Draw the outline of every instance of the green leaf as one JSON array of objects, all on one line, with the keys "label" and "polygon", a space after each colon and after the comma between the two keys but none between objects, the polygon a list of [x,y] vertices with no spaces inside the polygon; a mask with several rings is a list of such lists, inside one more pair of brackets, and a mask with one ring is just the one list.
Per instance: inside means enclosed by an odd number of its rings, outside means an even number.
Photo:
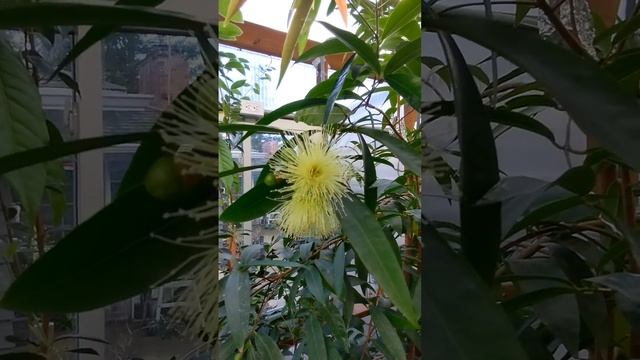
[{"label": "green leaf", "polygon": [[631,36],[640,28],[640,14],[636,14],[620,24],[619,28],[616,28],[617,31],[613,39],[613,45],[617,44]]},{"label": "green leaf", "polygon": [[322,282],[322,278],[320,274],[316,268],[312,266],[305,267],[304,273],[306,285],[308,290],[319,303],[324,304],[326,296],[325,297],[324,288]]},{"label": "green leaf", "polygon": [[147,137],[150,133],[133,133],[125,135],[115,135],[77,140],[44,146],[29,150],[1,157],[0,158],[0,174],[2,174],[32,165],[58,159],[62,157],[96,149],[103,148],[125,143],[131,143],[138,142]]},{"label": "green leaf", "polygon": [[524,19],[527,15],[531,9],[535,8],[535,4],[531,3],[528,3],[520,2],[516,4],[515,20],[515,24],[516,26],[520,24]]},{"label": "green leaf", "polygon": [[260,355],[265,357],[262,359],[271,360],[279,360],[283,358],[281,353],[277,345],[274,340],[270,337],[261,333],[257,332],[255,338],[256,349]]},{"label": "green leaf", "polygon": [[326,125],[328,122],[336,100],[341,92],[346,79],[349,73],[351,68],[351,64],[353,63],[354,55],[352,55],[343,66],[340,70],[337,77],[333,87],[327,101],[323,117],[322,125]]},{"label": "green leaf", "polygon": [[35,2],[31,1],[6,1],[0,2],[0,28],[13,28],[92,24],[98,26],[130,26],[185,30],[202,30],[208,23],[197,20],[190,16],[170,11],[160,10],[138,6],[127,6],[121,5],[115,6],[108,3],[102,4],[102,2],[77,0],[71,1],[48,1],[44,0]]},{"label": "green leaf", "polygon": [[390,359],[393,360],[406,360],[405,351],[403,344],[395,328],[383,312],[377,308],[373,308],[371,313],[372,319],[381,338],[382,342],[389,351]]},{"label": "green leaf", "polygon": [[411,324],[417,324],[416,312],[408,289],[403,276],[401,265],[394,256],[390,256],[394,251],[381,226],[372,212],[354,195],[350,195],[343,200],[345,215],[340,217],[343,232],[346,236],[368,271],[373,274],[377,282],[398,309],[407,319]]},{"label": "green leaf", "polygon": [[295,9],[295,13],[290,22],[282,48],[279,79],[278,84],[280,84],[288,67],[290,61],[293,56],[297,42],[307,18],[309,16],[311,8],[315,0],[298,0],[292,5]]},{"label": "green leaf", "polygon": [[[184,216],[167,219],[163,216],[180,208],[191,208],[202,205],[216,196],[216,190],[211,185],[211,179],[204,179],[197,186],[174,201],[165,201],[152,197],[141,185],[124,194],[77,227],[17,278],[11,285],[0,302],[3,307],[23,312],[68,313],[95,309],[138,294],[161,281],[167,280],[169,273],[203,250],[194,247],[168,242],[152,237],[151,233],[170,238],[181,236],[193,236],[203,229],[212,229],[217,223],[217,219],[192,220]],[[73,262],[74,267],[67,266]]]},{"label": "green leaf", "polygon": [[250,327],[249,323],[251,310],[251,291],[249,274],[243,271],[239,271],[238,267],[234,267],[225,284],[224,295],[225,307],[227,322],[231,335],[231,337],[236,347],[239,348],[243,345]]},{"label": "green leaf", "polygon": [[420,38],[413,41],[407,42],[401,47],[393,54],[386,64],[384,68],[384,75],[386,76],[394,72],[399,69],[406,64],[412,61],[416,61],[420,57],[420,53],[421,47]]},{"label": "green leaf", "polygon": [[330,24],[320,21],[320,23],[324,26],[345,45],[355,52],[360,57],[378,74],[381,72],[380,63],[377,56],[372,47],[356,36],[356,35],[344,30],[337,28]]},{"label": "green leaf", "polygon": [[406,142],[395,137],[383,130],[366,127],[354,127],[347,130],[366,135],[383,144],[401,161],[408,170],[416,174],[421,174],[421,157],[420,153]]},{"label": "green leaf", "polygon": [[460,188],[462,194],[460,199],[461,241],[463,254],[484,280],[490,285],[493,278],[499,257],[499,245],[501,238],[501,220],[500,203],[481,205],[475,203],[499,181],[499,170],[494,139],[488,115],[485,111],[480,95],[462,54],[450,34],[442,32],[438,33],[448,62],[454,89],[454,96],[461,156],[460,173],[461,173]]},{"label": "green leaf", "polygon": [[640,325],[640,275],[627,272],[619,272],[586,279],[584,280],[605,286],[616,291],[615,298],[617,304],[619,308],[631,325],[636,326]]},{"label": "green leaf", "polygon": [[344,291],[345,265],[345,248],[344,243],[340,243],[335,252],[332,270],[333,280],[333,285],[337,296],[340,298]]},{"label": "green leaf", "polygon": [[400,0],[397,4],[389,16],[386,24],[383,29],[381,38],[384,39],[389,38],[402,28],[411,22],[415,22],[420,13],[421,2],[418,0]]},{"label": "green leaf", "polygon": [[420,109],[421,99],[420,100],[421,89],[420,91],[421,82],[420,78],[409,73],[401,72],[396,72],[384,75],[384,79],[389,85],[394,90],[412,107],[417,110]]},{"label": "green leaf", "polygon": [[327,351],[324,340],[324,336],[320,322],[316,318],[312,316],[305,321],[304,328],[304,339],[306,346],[307,350],[307,354],[310,360],[327,360]]},{"label": "green leaf", "polygon": [[[640,108],[634,97],[626,93],[611,79],[604,73],[594,61],[582,58],[566,49],[540,38],[536,32],[516,28],[510,23],[487,20],[483,15],[472,15],[456,12],[429,19],[423,19],[423,26],[449,31],[462,36],[494,51],[526,71],[540,83],[557,101],[586,134],[599,141],[602,146],[613,152],[634,168],[640,168],[640,145],[635,134],[640,133],[640,124],[637,119]],[[598,104],[598,106],[585,106],[585,104]]]},{"label": "green leaf", "polygon": [[[164,121],[176,121],[177,114],[183,114],[202,115],[199,110],[200,102],[209,100],[213,101],[211,93],[217,97],[217,92],[211,92],[211,89],[216,89],[217,83],[217,75],[212,72],[210,68],[206,68],[190,85],[183,90],[167,109],[159,117]],[[148,172],[151,167],[158,158],[166,154],[163,148],[166,144],[158,132],[158,125],[154,125],[150,133],[142,142],[136,151],[118,189],[118,196],[143,183]],[[208,116],[215,117],[218,115],[217,111],[211,111],[213,114],[206,113],[203,117]],[[207,119],[217,124],[217,118]],[[217,138],[217,133],[211,135]]]},{"label": "green leaf", "polygon": [[[578,303],[575,294],[571,293],[573,289],[569,286],[569,291],[565,294],[544,299],[537,303],[532,304],[535,312],[541,320],[548,326],[550,330],[572,353],[577,351],[578,347],[580,326],[580,315],[578,307]],[[561,279],[569,281],[567,277],[560,267],[552,259],[544,259],[535,258],[523,260],[512,260],[508,261],[509,267],[516,275],[542,275]],[[557,281],[539,279],[528,281],[520,282],[519,287],[523,294],[531,293],[537,291],[548,288],[559,287]]]},{"label": "green leaf", "polygon": [[38,354],[33,353],[21,352],[16,352],[18,353],[14,353],[4,354],[0,355],[0,360],[45,360],[47,359],[43,356]]},{"label": "green leaf", "polygon": [[371,186],[376,182],[377,178],[375,166],[370,150],[362,135],[358,134],[362,151],[362,156],[364,175],[364,193],[365,203],[371,211],[375,212],[377,205],[377,187]]},{"label": "green leaf", "polygon": [[490,112],[491,122],[499,124],[509,126],[525,130],[542,136],[550,140],[551,142],[555,142],[555,135],[550,129],[539,121],[530,116],[521,113],[498,108],[499,109],[492,109],[488,107],[484,107]]},{"label": "green leaf", "polygon": [[516,335],[505,313],[496,304],[490,291],[473,270],[463,259],[455,255],[431,224],[423,223],[421,234],[424,238],[422,293],[423,309],[422,326],[424,342],[422,347],[424,359],[473,360],[523,360],[527,359],[521,348]]},{"label": "green leaf", "polygon": [[[219,165],[219,173],[233,170],[236,166],[232,156],[231,150],[228,143],[222,139],[219,143],[218,161]],[[226,177],[220,177],[220,180],[230,194],[233,187],[234,179],[233,177],[228,176]]]},{"label": "green leaf", "polygon": [[340,40],[337,38],[331,38],[318,44],[304,52],[297,58],[297,62],[304,62],[320,57],[336,54],[344,53],[352,51],[351,48],[346,45]]},{"label": "green leaf", "polygon": [[308,15],[305,20],[297,40],[297,53],[301,55],[304,51],[308,40],[310,29],[316,18],[321,4],[321,0],[314,0],[311,8]]},{"label": "green leaf", "polygon": [[[278,206],[280,202],[276,200],[281,194],[277,191],[277,187],[273,187],[269,186],[262,181],[258,181],[255,186],[237,199],[227,208],[223,212],[220,216],[220,221],[235,223],[240,223],[258,218],[265,215],[273,210]],[[266,174],[272,170],[266,165],[261,174]]]},{"label": "green leaf", "polygon": [[[49,141],[45,118],[38,90],[32,78],[18,56],[5,41],[0,41],[0,156],[5,156],[38,147],[47,145]],[[17,194],[30,222],[33,223],[43,196],[46,183],[46,169],[44,164],[37,164],[4,174],[6,178]]]}]

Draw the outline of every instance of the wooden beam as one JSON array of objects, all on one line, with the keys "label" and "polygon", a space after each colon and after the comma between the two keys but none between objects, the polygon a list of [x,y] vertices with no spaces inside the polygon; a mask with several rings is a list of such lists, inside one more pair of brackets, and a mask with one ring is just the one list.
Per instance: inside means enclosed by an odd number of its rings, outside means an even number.
[{"label": "wooden beam", "polygon": [[[237,25],[242,29],[243,33],[233,41],[220,40],[220,43],[264,54],[277,57],[281,57],[282,48],[286,37],[286,33],[253,23],[247,22]],[[326,56],[326,60],[330,68],[336,70],[340,69],[346,60],[346,54],[338,54]],[[306,50],[320,43],[310,40],[307,43],[305,50]],[[300,54],[294,54],[293,59],[296,60]],[[311,61],[306,62],[311,64]]]}]

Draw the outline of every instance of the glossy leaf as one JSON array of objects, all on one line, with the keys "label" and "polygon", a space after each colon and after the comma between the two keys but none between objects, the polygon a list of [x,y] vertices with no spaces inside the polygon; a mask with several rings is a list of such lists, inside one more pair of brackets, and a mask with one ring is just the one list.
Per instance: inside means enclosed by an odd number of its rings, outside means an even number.
[{"label": "glossy leaf", "polygon": [[[572,353],[578,350],[580,323],[580,315],[576,296],[569,291],[568,293],[541,300],[540,302],[533,304],[534,311],[538,316]],[[516,275],[541,275],[568,280],[561,268],[552,260],[547,259],[514,260],[508,261],[509,267]],[[519,289],[525,294],[548,288],[558,287],[559,283],[556,281],[544,280],[538,280],[524,281],[519,283]]]},{"label": "glossy leaf", "polygon": [[382,143],[399,159],[408,170],[416,174],[421,174],[421,157],[419,152],[413,148],[406,142],[391,135],[385,131],[368,127],[356,127],[348,129],[356,133],[360,133]]},{"label": "glossy leaf", "polygon": [[411,324],[417,324],[417,317],[410,293],[404,280],[401,265],[395,258],[390,256],[394,252],[380,224],[371,211],[355,195],[350,195],[343,200],[345,215],[340,217],[343,232],[367,269],[375,278],[377,282],[398,309],[407,319]]},{"label": "glossy leaf", "polygon": [[327,360],[327,350],[325,346],[324,336],[320,322],[313,315],[305,320],[304,329],[304,340],[306,345],[307,353],[309,360]]},{"label": "glossy leaf", "polygon": [[420,78],[404,72],[397,72],[385,75],[384,79],[392,89],[396,91],[409,105],[415,109],[420,109]]},{"label": "glossy leaf", "polygon": [[374,51],[372,47],[359,38],[354,34],[344,30],[337,28],[330,24],[320,21],[319,23],[329,30],[332,34],[353,51],[369,65],[376,73],[380,73],[380,65],[377,54]]},{"label": "glossy leaf", "polygon": [[318,44],[301,54],[297,59],[298,62],[303,62],[311,60],[319,57],[336,54],[344,53],[352,51],[351,48],[346,45],[340,40],[337,38],[331,38]]},{"label": "glossy leaf", "polygon": [[453,82],[458,134],[461,156],[460,170],[461,174],[460,188],[462,193],[460,201],[461,235],[461,243],[463,254],[484,280],[488,283],[492,282],[499,257],[498,247],[501,239],[501,215],[499,203],[481,205],[475,204],[499,181],[497,153],[488,115],[485,111],[479,92],[462,55],[451,35],[440,31],[438,34],[448,62]]},{"label": "glossy leaf", "polygon": [[258,332],[255,337],[256,351],[266,360],[279,360],[283,358],[281,353],[277,345],[273,339],[268,336]]},{"label": "glossy leaf", "polygon": [[88,151],[126,143],[133,143],[141,141],[151,134],[147,133],[133,133],[124,135],[115,135],[75,140],[62,143],[48,145],[1,157],[0,158],[0,174],[4,174],[8,172],[28,166],[61,158],[66,156]]},{"label": "glossy leaf", "polygon": [[187,29],[202,30],[207,24],[190,16],[174,12],[134,6],[103,4],[99,2],[78,0],[70,1],[8,1],[0,2],[0,27],[6,28],[19,27],[33,27],[92,24],[102,26],[134,26],[184,30]]},{"label": "glossy leaf", "polygon": [[295,47],[306,19],[315,0],[300,0],[294,3],[294,6],[297,5],[294,16],[291,20],[282,48],[281,56],[280,71],[278,84],[280,84],[295,50]]},{"label": "glossy leaf", "polygon": [[[258,181],[255,186],[234,201],[230,206],[226,208],[220,216],[220,221],[235,223],[240,223],[258,218],[265,215],[270,212],[278,206],[280,202],[275,200],[281,196],[281,193],[277,191],[277,187],[269,186],[262,181]],[[271,171],[269,167],[265,167],[261,174],[265,174]]]},{"label": "glossy leaf", "polygon": [[371,313],[372,319],[381,338],[382,342],[389,351],[389,355],[394,356],[389,359],[391,360],[406,360],[405,349],[396,329],[391,323],[384,313],[379,308],[374,308]]},{"label": "glossy leaf", "polygon": [[336,100],[337,100],[338,96],[342,90],[344,84],[351,69],[351,65],[353,62],[354,56],[352,55],[343,66],[338,73],[336,80],[329,96],[325,108],[322,124],[326,125],[328,122]]},{"label": "glossy leaf", "polygon": [[385,76],[394,72],[399,69],[406,64],[412,61],[416,61],[420,54],[421,47],[420,38],[406,43],[395,52],[391,57],[386,64],[384,68],[384,72]]},{"label": "glossy leaf", "polygon": [[[165,219],[164,214],[183,208],[193,208],[216,196],[210,180],[204,179],[197,187],[185,193],[178,200],[166,201],[152,197],[142,185],[125,193],[86,221],[76,227],[53,248],[40,258],[14,281],[4,295],[0,303],[4,308],[27,312],[77,312],[94,309],[136,295],[162,280],[166,280],[168,275],[187,260],[202,250],[189,246],[172,243],[152,237],[152,233],[167,237],[188,236],[203,229],[213,227],[217,220],[194,221],[184,217]],[[145,263],[144,271],[140,271],[140,263]],[[66,266],[73,261],[74,267]]]},{"label": "glossy leaf", "polygon": [[237,348],[241,347],[245,340],[250,326],[249,322],[250,318],[251,306],[250,302],[251,298],[251,290],[249,274],[244,271],[240,271],[237,266],[233,268],[226,282],[224,292],[225,309],[227,322],[231,335],[232,340]]},{"label": "glossy leaf", "polygon": [[[636,141],[640,128],[637,118],[640,107],[634,98],[619,88],[615,82],[608,77],[604,73],[594,61],[582,58],[566,49],[542,39],[533,31],[515,28],[510,23],[488,20],[480,15],[472,15],[461,12],[450,13],[429,19],[423,18],[423,26],[429,29],[439,29],[460,35],[496,52],[508,60],[521,67],[542,84],[586,134],[599,141],[602,146],[613,152],[634,168],[640,168],[640,144]],[[584,104],[598,104],[598,106],[584,106]]]},{"label": "glossy leaf", "polygon": [[[49,141],[45,118],[38,90],[32,78],[18,56],[6,42],[0,40],[0,156],[5,156],[37,147],[46,146]],[[5,173],[5,177],[16,192],[30,222],[34,222],[38,208],[43,197],[46,181],[46,169],[44,164],[35,164],[16,171]]]},{"label": "glossy leaf", "polygon": [[389,17],[382,32],[381,38],[384,39],[389,38],[409,23],[415,21],[420,11],[421,4],[421,0],[400,0],[394,8]]},{"label": "glossy leaf", "polygon": [[15,352],[17,353],[12,353],[4,354],[0,355],[0,360],[45,360],[47,359],[43,356],[38,354],[25,352]]},{"label": "glossy leaf", "polygon": [[431,224],[423,223],[421,232],[424,239],[422,282],[422,304],[423,358],[428,359],[471,360],[523,360],[528,359],[519,344],[514,330],[504,312],[496,304],[490,291],[469,265],[452,251]]}]

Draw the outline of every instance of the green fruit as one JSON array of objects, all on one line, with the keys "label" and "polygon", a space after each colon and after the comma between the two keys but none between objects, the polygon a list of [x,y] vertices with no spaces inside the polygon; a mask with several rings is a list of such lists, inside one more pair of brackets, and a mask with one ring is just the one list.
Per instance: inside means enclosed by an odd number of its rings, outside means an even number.
[{"label": "green fruit", "polygon": [[271,187],[276,185],[277,180],[274,174],[273,173],[269,173],[265,176],[264,181],[264,182],[267,186]]},{"label": "green fruit", "polygon": [[183,186],[183,180],[179,170],[171,156],[164,156],[156,160],[154,163],[146,174],[144,182],[145,187],[150,194],[157,199],[166,200],[173,198],[182,192]]}]

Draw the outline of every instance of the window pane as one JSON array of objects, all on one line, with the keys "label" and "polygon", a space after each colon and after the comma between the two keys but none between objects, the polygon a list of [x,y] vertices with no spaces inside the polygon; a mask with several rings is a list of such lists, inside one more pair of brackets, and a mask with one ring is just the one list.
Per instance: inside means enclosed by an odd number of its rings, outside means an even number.
[{"label": "window pane", "polygon": [[[29,221],[18,196],[4,179],[0,180],[0,250],[4,255],[11,251],[15,256],[3,256],[0,262],[0,288],[3,292],[15,278],[17,273],[20,273],[37,259],[42,252],[51,248],[76,225],[76,205],[75,156],[58,160],[54,172],[48,171],[47,187],[44,192],[41,204],[36,215],[36,222],[40,231],[37,236],[33,223]],[[72,39],[68,27],[61,27],[52,41],[39,34],[19,31],[0,31],[0,37],[10,45],[27,65],[35,83],[37,78],[44,116],[53,124],[64,139],[71,139],[73,135],[71,116],[73,112],[75,99],[74,93],[71,89],[73,74],[67,71],[67,78],[55,78],[51,81],[46,81],[54,69],[71,47]],[[28,315],[0,309],[0,354],[25,350],[29,344],[25,340],[40,341],[34,332],[29,329],[30,324],[40,330],[42,325],[28,319]],[[53,337],[77,332],[76,315],[53,314],[49,316],[49,328],[53,330]],[[77,355],[66,354],[64,359],[76,359]],[[63,346],[76,346],[75,340]],[[7,336],[13,336],[16,341],[8,341]],[[70,65],[65,71],[72,70]]]},{"label": "window pane", "polygon": [[[204,69],[197,40],[191,37],[172,35],[128,33],[115,33],[103,41],[104,72],[103,87],[104,96],[103,127],[105,135],[149,131],[161,113],[177,95]],[[107,347],[106,359],[158,359],[183,358],[199,344],[170,329],[168,312],[173,308],[185,281],[172,282],[129,299],[114,304],[106,308],[106,338],[112,345]],[[105,187],[106,202],[110,202],[115,198],[124,176],[137,148],[137,144],[124,144],[107,150],[104,155]]]}]

